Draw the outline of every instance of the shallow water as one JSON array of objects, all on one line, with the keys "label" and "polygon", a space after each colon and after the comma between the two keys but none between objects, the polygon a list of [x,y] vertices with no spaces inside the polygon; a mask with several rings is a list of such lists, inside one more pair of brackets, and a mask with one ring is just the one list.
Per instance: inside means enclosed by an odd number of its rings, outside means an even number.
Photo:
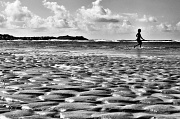
[{"label": "shallow water", "polygon": [[162,43],[156,42],[144,42],[142,48],[137,47],[137,48],[132,47],[137,43],[135,42],[127,42],[129,43],[124,42],[120,43],[106,42],[99,43],[93,42],[69,42],[49,41],[40,41],[42,42],[36,41],[17,41],[15,42],[0,42],[1,50],[1,51],[10,52],[14,52],[20,55],[23,54],[35,53],[46,54],[51,54],[56,55],[60,54],[87,55],[103,55],[116,56],[135,57],[139,57],[137,58],[144,57],[150,58],[155,57],[180,57],[180,43],[178,42],[166,42]]}]

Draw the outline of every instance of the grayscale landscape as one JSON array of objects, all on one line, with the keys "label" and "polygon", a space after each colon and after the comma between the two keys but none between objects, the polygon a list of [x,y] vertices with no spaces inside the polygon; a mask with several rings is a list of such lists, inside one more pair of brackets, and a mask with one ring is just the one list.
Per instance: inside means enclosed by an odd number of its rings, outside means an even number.
[{"label": "grayscale landscape", "polygon": [[180,119],[180,11],[180,0],[0,0],[0,119]]}]

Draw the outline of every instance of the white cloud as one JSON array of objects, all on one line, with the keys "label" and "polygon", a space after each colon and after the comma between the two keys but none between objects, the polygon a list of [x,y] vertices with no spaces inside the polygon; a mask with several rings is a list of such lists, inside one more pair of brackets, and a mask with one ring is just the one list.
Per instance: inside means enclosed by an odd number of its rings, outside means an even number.
[{"label": "white cloud", "polygon": [[51,10],[54,14],[53,16],[50,16],[44,19],[37,15],[31,12],[26,6],[22,6],[21,2],[20,0],[16,0],[13,2],[3,2],[5,9],[0,16],[0,24],[1,28],[14,29],[26,29],[40,32],[41,31],[56,29],[61,28],[70,28],[74,26],[73,23],[73,18],[69,16],[71,15],[69,13],[64,6],[61,6],[59,5],[55,2],[49,2],[45,0],[43,2],[43,4],[46,8]]},{"label": "white cloud", "polygon": [[125,34],[123,33],[128,34],[134,32],[134,26],[129,22],[131,21],[125,20],[124,20],[122,24],[109,23],[109,24],[104,26],[104,31],[108,31],[110,33],[118,33]]},{"label": "white cloud", "polygon": [[158,30],[159,30],[163,32],[172,32],[174,29],[171,24],[168,24],[162,23],[156,26]]},{"label": "white cloud", "polygon": [[63,5],[61,5],[61,6],[56,3],[58,2],[49,2],[45,0],[43,2],[43,4],[44,6],[49,9],[53,11],[56,17],[57,18],[61,19],[65,19],[69,17],[69,13]]},{"label": "white cloud", "polygon": [[[43,31],[49,28],[68,28],[70,23],[68,22],[70,22],[68,18],[69,18],[69,13],[65,8],[64,6],[60,6],[55,2],[48,2],[45,0],[43,1],[43,5],[47,8],[53,11],[54,15],[55,16],[49,16],[48,18],[44,19],[37,15],[33,13],[26,7],[21,4],[20,0],[16,0],[13,2],[9,2],[5,3],[5,9],[3,12],[4,15],[7,20],[6,23],[7,28],[9,29],[18,28],[22,28],[31,29],[35,31]],[[4,20],[2,16],[0,16],[0,21]]]},{"label": "white cloud", "polygon": [[33,16],[33,14],[29,11],[27,7],[23,7],[21,6],[21,2],[18,0],[17,0],[12,3],[8,2],[6,3],[6,7],[4,11],[4,13],[7,17],[8,21],[12,22],[15,21],[13,22],[26,21],[27,19],[31,19]]},{"label": "white cloud", "polygon": [[6,27],[6,22],[7,20],[4,15],[0,14],[0,27],[2,28]]},{"label": "white cloud", "polygon": [[46,23],[45,19],[42,18],[36,15],[34,15],[34,17],[27,22],[26,25],[27,26],[23,26],[28,29],[29,28],[33,30],[35,32],[42,32],[47,30],[47,26],[44,24]]},{"label": "white cloud", "polygon": [[50,16],[46,19],[46,23],[47,27],[60,28],[71,28],[72,26],[72,22],[71,20],[69,11],[67,11],[65,7],[62,4],[61,6],[56,3],[58,2],[49,2],[45,0],[43,2],[43,4],[44,6],[52,11],[53,11],[54,15],[55,16]]},{"label": "white cloud", "polygon": [[6,19],[4,15],[0,14],[0,23],[2,23],[6,21]]},{"label": "white cloud", "polygon": [[137,19],[137,21],[142,22],[157,22],[157,18],[152,16],[149,16],[149,17],[145,15],[144,14],[143,18]]},{"label": "white cloud", "polygon": [[[83,30],[86,31],[100,31],[104,32],[106,30],[103,30],[104,28],[107,29],[106,27],[108,27],[110,28],[109,29],[113,29],[113,27],[116,27],[110,24],[109,27],[108,25],[107,23],[122,23],[124,19],[128,18],[124,16],[120,16],[119,14],[113,14],[110,9],[106,8],[105,8],[102,6],[100,4],[102,0],[97,0],[93,2],[92,3],[92,7],[90,8],[85,8],[83,5],[79,10],[78,8],[77,13],[75,19],[74,18],[73,23],[77,29]],[[115,29],[114,31],[116,31]],[[101,24],[102,23],[104,24]]]},{"label": "white cloud", "polygon": [[123,20],[123,22],[122,26],[131,26],[132,25],[130,21],[126,20]]},{"label": "white cloud", "polygon": [[0,5],[3,7],[4,7],[6,3],[2,1],[0,1]]},{"label": "white cloud", "polygon": [[157,18],[156,18],[152,16],[151,17],[150,16],[148,20],[151,22],[157,22]]},{"label": "white cloud", "polygon": [[[9,2],[3,3],[5,8],[6,9],[2,12],[6,20],[4,23],[6,27],[6,28],[11,29],[20,29],[25,28],[29,29],[33,28],[32,29],[36,28],[41,27],[41,26],[43,23],[43,19],[40,17],[31,12],[27,7],[23,6],[22,5],[20,1],[21,0],[16,0],[13,2]],[[1,20],[3,19],[1,18],[0,18]]]},{"label": "white cloud", "polygon": [[35,16],[31,19],[30,20],[29,25],[28,23],[28,27],[35,28],[42,27],[44,25],[45,21],[45,20],[38,16],[34,15]]},{"label": "white cloud", "polygon": [[180,23],[179,21],[176,25],[176,30],[180,31]]},{"label": "white cloud", "polygon": [[143,18],[137,19],[139,22],[148,22],[148,19],[146,15],[144,15]]},{"label": "white cloud", "polygon": [[72,20],[71,27],[72,25],[74,29],[77,30],[88,32],[91,31],[95,31],[100,30],[100,29],[99,25],[98,25],[93,22],[86,21],[82,20],[79,20],[79,18],[75,18],[77,19]]},{"label": "white cloud", "polygon": [[96,22],[116,22],[123,21],[121,20],[125,18],[117,14],[112,14],[111,10],[103,8],[104,7],[100,5],[100,2],[103,0],[97,0],[94,2],[92,2],[92,8],[87,8],[87,10],[84,6],[80,8],[77,12],[78,12],[78,16],[80,19],[89,21],[90,20]]},{"label": "white cloud", "polygon": [[89,23],[90,24],[84,23],[80,24],[78,24],[77,28],[84,31],[88,32],[92,31],[90,32],[95,31],[101,30],[100,29],[100,27],[97,27],[95,24]]},{"label": "white cloud", "polygon": [[128,18],[134,19],[138,19],[138,14],[136,13],[124,13],[122,14]]}]

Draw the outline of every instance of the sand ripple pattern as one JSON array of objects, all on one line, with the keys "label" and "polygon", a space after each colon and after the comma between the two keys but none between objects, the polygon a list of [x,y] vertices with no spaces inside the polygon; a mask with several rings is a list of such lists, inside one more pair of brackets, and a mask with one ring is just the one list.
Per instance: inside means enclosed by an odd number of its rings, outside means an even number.
[{"label": "sand ripple pattern", "polygon": [[154,58],[150,59],[146,58],[124,57],[112,57],[105,55],[81,55],[77,56],[64,54],[58,55],[45,54],[41,55],[37,54],[21,55],[17,55],[10,52],[0,52],[0,78],[1,82],[0,87],[0,119],[78,119],[180,119],[180,58]]}]

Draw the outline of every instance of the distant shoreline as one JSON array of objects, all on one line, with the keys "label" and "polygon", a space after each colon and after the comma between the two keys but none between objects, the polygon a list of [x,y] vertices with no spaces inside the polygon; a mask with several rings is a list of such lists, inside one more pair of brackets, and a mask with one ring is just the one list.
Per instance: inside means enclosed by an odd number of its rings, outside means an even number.
[{"label": "distant shoreline", "polygon": [[[136,40],[135,39],[131,40],[133,39],[130,40],[126,39],[128,40],[122,39],[111,40],[109,39],[90,39],[86,38],[83,36],[68,36],[70,35],[62,36],[56,36],[58,37],[52,36],[44,36],[28,37],[17,37],[12,35],[6,34],[0,34],[0,41],[29,41],[27,42],[32,41],[52,41],[67,42],[136,42]],[[142,42],[180,42],[180,41],[178,41],[165,39],[163,40],[146,40]]]},{"label": "distant shoreline", "polygon": [[[138,41],[134,40],[119,40],[115,41],[107,40],[100,41],[96,40],[98,41],[94,40],[55,40],[51,39],[49,40],[0,40],[0,42],[83,42],[87,43],[85,42],[90,43],[92,42],[97,43],[114,43],[112,42],[117,43],[131,43],[132,42],[133,43]],[[147,42],[152,42],[156,43],[154,42],[162,43],[167,42],[172,43],[170,42],[175,43],[173,42],[179,43],[180,41],[166,40],[147,40],[143,41],[144,43]]]}]

